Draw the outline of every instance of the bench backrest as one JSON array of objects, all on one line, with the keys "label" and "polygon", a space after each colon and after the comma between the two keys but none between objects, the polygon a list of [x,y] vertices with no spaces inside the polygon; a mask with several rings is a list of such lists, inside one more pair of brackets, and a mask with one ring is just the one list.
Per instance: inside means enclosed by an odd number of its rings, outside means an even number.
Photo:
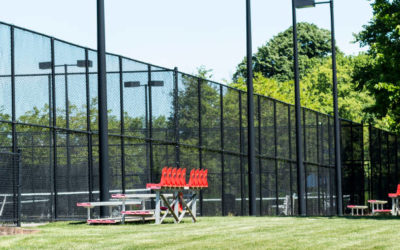
[{"label": "bench backrest", "polygon": [[396,194],[399,195],[400,195],[400,184],[397,185],[397,190]]}]

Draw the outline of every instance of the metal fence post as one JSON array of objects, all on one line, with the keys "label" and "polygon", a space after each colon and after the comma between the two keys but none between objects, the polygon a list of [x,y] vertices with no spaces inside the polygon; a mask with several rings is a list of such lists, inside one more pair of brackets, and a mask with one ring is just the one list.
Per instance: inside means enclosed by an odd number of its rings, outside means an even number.
[{"label": "metal fence post", "polygon": [[179,123],[178,114],[179,110],[178,93],[178,69],[176,66],[174,69],[174,115],[175,135],[175,162],[177,167],[180,167],[180,148],[179,141],[180,143],[179,127]]},{"label": "metal fence post", "polygon": [[263,215],[263,205],[262,196],[263,198],[262,191],[262,183],[263,185],[262,178],[262,158],[261,160],[262,151],[261,128],[262,128],[261,111],[261,102],[260,98],[261,98],[258,94],[257,96],[257,108],[258,128],[258,154],[259,172],[258,170],[259,178],[259,182],[260,202],[259,207],[260,211],[260,215]]},{"label": "metal fence post", "polygon": [[[17,199],[17,226],[20,227],[21,225],[21,213],[22,205],[21,207],[22,201],[21,192],[22,184],[22,180],[21,176],[22,170],[22,154],[21,150],[18,150],[18,160],[17,179],[17,194],[18,192]],[[14,156],[15,158],[15,155]]]},{"label": "metal fence post", "polygon": [[[66,145],[67,163],[66,161],[67,169],[67,191],[71,193],[71,165],[70,144],[70,133],[69,112],[70,114],[69,107],[69,102],[68,81],[68,66],[64,64],[64,69],[65,99],[65,107],[66,126]],[[71,199],[70,195],[67,196],[68,204],[67,208],[68,214],[70,213],[71,205]]]},{"label": "metal fence post", "polygon": [[309,215],[308,208],[309,203],[308,202],[308,185],[307,180],[306,182],[308,171],[307,173],[308,167],[306,163],[307,159],[307,149],[306,145],[307,141],[306,132],[306,128],[307,124],[306,119],[306,110],[304,109],[302,109],[303,123],[302,130],[303,128],[303,141],[302,139],[303,145],[303,163],[304,173],[303,180],[305,188],[305,195],[304,193],[305,201],[305,215]]},{"label": "metal fence post", "polygon": [[319,115],[316,111],[316,128],[317,152],[317,187],[318,199],[317,197],[318,205],[318,212],[319,216],[321,214],[320,197],[320,170],[321,166],[323,163],[321,159],[320,151],[320,147],[324,144],[322,144],[322,139],[320,136],[320,128],[319,119]]},{"label": "metal fence post", "polygon": [[279,195],[278,174],[279,176],[278,169],[278,160],[277,162],[278,153],[277,148],[278,150],[277,131],[277,112],[276,101],[273,101],[273,108],[274,134],[274,153],[275,177],[275,185],[276,211],[276,215],[279,215]]},{"label": "metal fence post", "polygon": [[293,193],[294,195],[293,188],[293,172],[292,174],[293,169],[292,164],[293,166],[292,159],[292,139],[291,132],[292,134],[291,115],[291,109],[290,111],[291,105],[287,105],[288,109],[288,140],[289,148],[288,150],[289,154],[289,158],[290,162],[289,161],[290,169],[289,177],[290,179],[290,194],[291,214],[294,215],[294,202]]},{"label": "metal fence post", "polygon": [[[88,181],[89,201],[93,201],[93,155],[92,157],[93,149],[92,133],[91,128],[91,112],[90,107],[91,109],[90,92],[90,88],[89,69],[88,64],[86,64],[85,69],[86,92],[86,104],[87,108],[86,113],[87,117],[86,118],[87,126],[86,128],[88,144],[87,148],[88,154]],[[87,63],[89,59],[88,53],[88,49],[85,49],[85,59]]]},{"label": "metal fence post", "polygon": [[[199,132],[199,140],[198,144],[199,150],[199,165],[200,169],[203,169],[203,159],[202,149],[203,145],[202,128],[202,106],[201,85],[202,81],[201,78],[198,78],[198,113],[199,129],[198,134]],[[203,190],[200,190],[200,215],[203,216]]]},{"label": "metal fence post", "polygon": [[123,70],[123,63],[122,58],[123,57],[119,56],[119,66],[120,94],[120,114],[121,124],[120,129],[121,137],[120,135],[121,151],[121,169],[122,193],[125,194],[126,187],[125,178],[125,132],[124,111],[124,97]]},{"label": "metal fence post", "polygon": [[219,86],[220,92],[220,132],[221,136],[220,140],[221,154],[221,181],[222,179],[221,199],[222,215],[224,216],[226,215],[225,196],[225,174],[224,170],[225,164],[225,157],[224,152],[225,148],[224,141],[224,114],[223,95],[223,89],[222,85]]},{"label": "metal fence post", "polygon": [[239,121],[240,135],[239,133],[240,139],[239,137],[240,143],[239,147],[240,153],[240,181],[241,201],[241,215],[244,216],[245,214],[245,198],[246,200],[244,186],[245,188],[244,173],[245,175],[243,158],[244,156],[244,139],[243,126],[243,122],[242,117],[243,119],[242,108],[242,93],[243,92],[239,91]]},{"label": "metal fence post", "polygon": [[[11,64],[11,93],[12,123],[12,150],[13,154],[17,153],[17,142],[16,123],[16,108],[15,97],[16,93],[15,88],[15,54],[14,33],[14,27],[10,27],[10,36]],[[15,219],[18,215],[15,213],[19,211],[17,211],[14,210],[14,217]],[[13,179],[13,187],[17,186],[16,185],[14,177]],[[15,155],[13,157],[15,159]]]},{"label": "metal fence post", "polygon": [[57,220],[57,164],[57,133],[56,129],[57,125],[56,116],[57,112],[56,111],[56,95],[55,72],[55,61],[54,42],[54,38],[51,38],[51,66],[52,88],[52,106],[53,108],[52,113],[53,125],[52,123],[53,139],[53,169],[52,174],[53,202],[53,209],[52,207],[53,215],[53,220]]},{"label": "metal fence post", "polygon": [[152,80],[151,65],[148,65],[148,93],[149,111],[149,115],[148,119],[149,123],[149,130],[148,128],[149,133],[148,144],[149,142],[150,166],[149,172],[150,176],[150,182],[153,183],[154,181],[154,172],[153,174],[154,169],[153,142],[153,132],[152,113],[152,91],[151,82]]}]

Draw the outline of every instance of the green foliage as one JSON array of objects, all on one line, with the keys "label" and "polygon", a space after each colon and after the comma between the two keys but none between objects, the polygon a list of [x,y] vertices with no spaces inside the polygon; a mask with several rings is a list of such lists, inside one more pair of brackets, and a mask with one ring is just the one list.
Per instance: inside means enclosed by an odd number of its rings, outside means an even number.
[{"label": "green foliage", "polygon": [[[291,27],[286,30],[273,37],[273,38],[264,45],[260,47],[253,57],[254,69],[255,72],[261,72],[263,76],[270,78],[274,78],[280,81],[286,81],[294,78],[293,69],[293,28]],[[307,23],[298,23],[297,28],[298,28],[299,68],[301,77],[305,76],[313,66],[319,63],[321,59],[329,55],[331,49],[330,42],[330,32],[327,30],[319,28],[316,25]],[[236,82],[241,77],[246,78],[246,58],[237,66],[237,70],[233,77]]]},{"label": "green foliage", "polygon": [[400,30],[400,0],[375,0],[371,5],[373,9],[374,17],[355,38],[363,46],[369,46],[368,54],[361,57],[355,66],[354,79],[360,87],[368,89],[376,99],[376,102],[365,110],[371,113],[372,117],[383,118],[386,123],[393,130],[400,131]]},{"label": "green foliage", "polygon": [[[347,119],[357,122],[367,121],[370,116],[364,112],[364,109],[374,104],[374,99],[366,88],[361,88],[352,82],[352,76],[354,73],[354,65],[359,59],[358,57],[346,56],[342,54],[338,54],[337,59],[338,98],[339,100],[339,112],[341,117]],[[332,76],[332,65],[331,58],[328,57],[319,64],[310,69],[308,74],[304,76],[300,83],[301,89],[301,100],[302,106],[327,114],[333,114]],[[254,91],[259,94],[268,96],[292,104],[294,103],[294,85],[293,81],[281,81],[271,78],[267,78],[257,71],[254,80]],[[237,83],[231,84],[235,87],[246,90],[246,84],[244,79],[240,78]]]}]

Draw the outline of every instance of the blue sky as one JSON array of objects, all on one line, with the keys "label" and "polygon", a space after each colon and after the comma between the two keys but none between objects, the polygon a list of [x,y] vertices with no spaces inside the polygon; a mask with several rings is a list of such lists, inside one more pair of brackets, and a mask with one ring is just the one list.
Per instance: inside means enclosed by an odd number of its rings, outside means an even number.
[{"label": "blue sky", "polygon": [[[177,66],[182,71],[189,73],[195,73],[197,67],[202,65],[214,70],[214,80],[230,79],[235,70],[236,65],[241,61],[246,52],[245,33],[245,0],[204,0],[200,1],[188,0],[106,0],[106,33],[107,37],[106,46],[108,52],[120,54],[136,59],[171,68]],[[12,1],[3,1],[0,10],[0,20],[30,29],[85,46],[96,48],[96,0],[70,0],[66,1],[54,0],[14,0]],[[253,19],[253,45],[254,51],[273,36],[289,27],[292,23],[291,14],[291,0],[252,0]],[[353,34],[359,32],[362,28],[372,17],[372,11],[368,0],[335,0],[335,7],[336,29],[338,46],[347,54],[356,54],[361,50],[357,44],[352,44]],[[314,23],[321,27],[329,29],[330,25],[328,5],[321,5],[316,8],[298,10],[298,21],[305,21]]]}]

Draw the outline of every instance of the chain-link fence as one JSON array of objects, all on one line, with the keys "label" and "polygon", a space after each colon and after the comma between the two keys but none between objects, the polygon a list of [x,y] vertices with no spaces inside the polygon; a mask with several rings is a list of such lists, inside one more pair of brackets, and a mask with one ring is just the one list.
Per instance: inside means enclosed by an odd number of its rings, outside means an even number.
[{"label": "chain-link fence", "polygon": [[0,152],[0,223],[5,224],[17,225],[20,226],[21,218],[21,197],[20,188],[21,178],[20,174],[21,168],[21,161],[20,154],[18,153]]},{"label": "chain-link fence", "polygon": [[[198,211],[203,215],[248,215],[247,112],[246,92],[173,70],[144,63],[116,55],[107,54],[107,96],[109,133],[110,185],[111,192],[127,192],[136,188],[143,188],[147,182],[158,182],[163,166],[174,166],[209,169],[209,188],[201,192]],[[22,197],[27,201],[22,203],[22,217],[27,220],[75,219],[85,217],[85,211],[76,207],[76,202],[99,200],[99,190],[97,63],[96,51],[75,45],[44,35],[0,22],[0,85],[2,98],[0,98],[0,146],[9,152],[18,148],[22,150]],[[296,215],[298,210],[295,129],[295,112],[293,106],[267,97],[255,95],[255,103],[257,214],[262,215]],[[398,181],[391,173],[397,168],[398,160],[397,136],[372,128],[370,133],[365,133],[364,125],[342,120],[341,126],[343,173],[343,198],[346,204],[362,204],[369,197],[384,199]],[[302,119],[307,209],[309,215],[336,215],[336,192],[333,117],[307,109],[302,109]]]}]

